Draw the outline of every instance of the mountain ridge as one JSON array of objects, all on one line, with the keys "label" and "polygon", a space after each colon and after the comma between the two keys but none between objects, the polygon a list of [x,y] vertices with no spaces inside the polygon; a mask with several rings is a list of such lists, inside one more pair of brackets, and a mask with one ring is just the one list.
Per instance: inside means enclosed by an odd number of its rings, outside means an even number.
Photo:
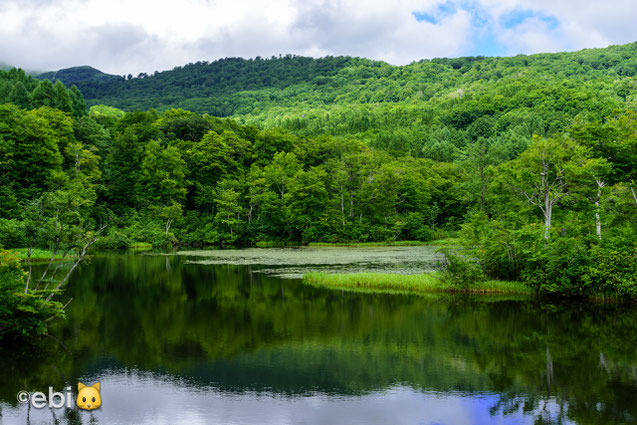
[{"label": "mountain ridge", "polygon": [[[401,66],[394,66],[381,61],[346,56],[315,58],[289,55],[267,59],[257,58],[252,59],[230,58],[192,63],[149,75],[141,74],[133,79],[107,74],[88,66],[77,67],[41,74],[37,78],[59,79],[67,85],[76,84],[90,105],[102,103],[129,111],[153,108],[163,110],[176,107],[219,116],[247,115],[253,112],[241,102],[241,98],[272,97],[267,91],[282,91],[296,85],[303,86],[300,90],[312,93],[324,93],[333,89],[360,89],[361,85],[373,85],[377,81],[404,86],[407,77],[418,86],[413,93],[377,96],[382,87],[372,87],[375,97],[356,99],[359,103],[400,102],[417,98],[419,90],[427,99],[427,93],[449,85],[444,80],[452,80],[454,84],[461,85],[478,81],[506,77],[512,68],[531,69],[540,74],[562,75],[569,77],[578,76],[586,80],[609,76],[630,77],[637,75],[637,42],[623,45],[564,53],[545,53],[507,57],[471,57],[428,59]],[[343,102],[343,96],[324,96],[320,103],[326,104]],[[303,98],[297,91],[293,96]]]},{"label": "mountain ridge", "polygon": [[53,82],[60,81],[67,86],[88,81],[102,81],[123,79],[123,77],[105,73],[97,69],[87,65],[84,65],[61,69],[56,71],[49,71],[36,75],[36,78],[43,80],[44,79],[48,79]]},{"label": "mountain ridge", "polygon": [[290,55],[267,59],[228,58],[210,62],[198,62],[141,78],[100,80],[96,79],[77,82],[89,106],[103,104],[128,111],[181,109],[222,117],[231,117],[242,123],[264,128],[280,127],[303,136],[331,135],[356,138],[374,146],[442,160],[451,160],[460,147],[481,137],[519,137],[518,143],[522,146],[535,135],[548,136],[567,129],[576,119],[603,120],[618,109],[634,108],[637,103],[637,42],[624,45],[566,53],[548,53],[507,57],[475,57],[432,59],[399,66],[362,58],[340,57],[310,58]]}]

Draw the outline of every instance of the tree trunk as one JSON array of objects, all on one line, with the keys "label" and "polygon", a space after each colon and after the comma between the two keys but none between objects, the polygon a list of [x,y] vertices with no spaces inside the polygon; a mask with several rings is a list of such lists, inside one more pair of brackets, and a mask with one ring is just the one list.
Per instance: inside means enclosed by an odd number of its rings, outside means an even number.
[{"label": "tree trunk", "polygon": [[541,174],[541,189],[544,193],[544,204],[545,232],[544,238],[548,241],[551,226],[552,206],[552,201],[550,195],[550,190],[548,182],[548,166],[543,157],[542,162],[543,171]]},{"label": "tree trunk", "polygon": [[551,388],[554,381],[553,366],[552,358],[550,352],[549,348],[547,345],[546,352],[546,373],[547,389],[549,396],[551,393]]},{"label": "tree trunk", "polygon": [[596,230],[596,234],[598,239],[602,240],[601,229],[600,204],[602,193],[602,188],[606,185],[603,181],[596,177],[594,177],[595,181],[597,185],[598,189],[596,196],[594,199],[595,209]]},{"label": "tree trunk", "polygon": [[343,187],[341,184],[341,211],[342,225],[343,229],[345,227],[345,223],[344,202],[344,198]]},{"label": "tree trunk", "polygon": [[545,193],[545,205],[544,212],[545,224],[544,222],[545,230],[545,234],[544,236],[546,240],[548,240],[551,227],[552,213],[552,207],[553,205],[550,198],[550,194],[548,190]]},{"label": "tree trunk", "polygon": [[27,253],[28,265],[28,274],[24,293],[26,294],[28,292],[29,284],[32,272],[31,256],[32,252],[32,245],[30,245]]},{"label": "tree trunk", "polygon": [[42,275],[38,281],[35,288],[37,290],[43,281],[47,274],[54,260],[58,250],[59,246],[59,237],[56,241],[55,249],[54,247],[52,254],[52,255],[48,264]]},{"label": "tree trunk", "polygon": [[601,229],[600,208],[601,188],[598,188],[598,190],[597,197],[595,201],[595,206],[596,210],[595,212],[596,228],[596,232],[598,239],[602,240]]},{"label": "tree trunk", "polygon": [[551,222],[552,208],[550,205],[549,208],[546,212],[545,215],[545,221],[544,226],[545,224],[545,229],[544,238],[548,241],[551,227]]},{"label": "tree trunk", "polygon": [[[103,225],[96,233],[94,237],[85,244],[80,254],[67,274],[60,283],[56,286],[55,291],[59,290],[69,278],[72,273],[77,266],[83,259],[86,254],[86,251],[97,241],[100,234],[105,229],[106,225]],[[48,301],[54,296],[54,291],[47,296],[46,301]]]},{"label": "tree trunk", "polygon": [[50,282],[54,280],[58,272],[61,268],[62,266],[64,258],[65,259],[72,249],[72,247],[69,247],[63,254],[61,258],[53,272],[49,281],[44,287],[44,290],[48,289]]},{"label": "tree trunk", "polygon": [[601,231],[601,223],[599,211],[599,202],[596,202],[596,204],[597,212],[595,213],[596,225],[596,232],[598,239],[602,240]]},{"label": "tree trunk", "polygon": [[486,180],[485,176],[484,169],[482,166],[480,169],[481,189],[480,205],[481,211],[485,211],[485,201],[486,193],[485,195],[486,189]]}]

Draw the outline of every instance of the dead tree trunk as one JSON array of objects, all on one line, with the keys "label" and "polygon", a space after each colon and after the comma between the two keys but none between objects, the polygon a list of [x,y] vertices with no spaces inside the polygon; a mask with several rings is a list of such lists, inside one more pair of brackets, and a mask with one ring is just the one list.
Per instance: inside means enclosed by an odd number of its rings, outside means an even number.
[{"label": "dead tree trunk", "polygon": [[605,187],[605,183],[601,179],[594,177],[595,181],[597,185],[597,194],[595,198],[594,197],[595,210],[596,230],[596,234],[601,241],[602,237],[601,232],[600,202],[602,194],[602,188]]},{"label": "dead tree trunk", "polygon": [[552,213],[555,205],[564,198],[571,194],[567,189],[567,184],[564,177],[564,170],[559,168],[554,178],[549,177],[550,165],[544,152],[541,158],[541,165],[542,169],[539,174],[540,179],[534,186],[532,190],[528,191],[518,188],[518,192],[522,194],[530,204],[537,206],[542,211],[544,219],[544,238],[548,241],[550,232],[552,220]]},{"label": "dead tree trunk", "polygon": [[32,253],[32,245],[30,245],[28,250],[27,252],[28,270],[28,274],[26,282],[25,289],[24,293],[26,294],[28,291],[30,280],[32,273],[31,255]]},{"label": "dead tree trunk", "polygon": [[344,229],[345,225],[345,211],[344,192],[344,188],[342,184],[341,185],[341,201],[340,199],[341,212],[342,226]]},{"label": "dead tree trunk", "polygon": [[85,258],[86,252],[98,239],[101,232],[105,229],[106,225],[103,225],[88,242],[84,245],[80,254],[73,264],[71,268],[64,278],[60,282],[56,287],[54,292],[52,292],[47,296],[46,301],[49,301],[53,297],[54,293],[60,289],[64,285],[71,275],[74,270],[80,262]]}]

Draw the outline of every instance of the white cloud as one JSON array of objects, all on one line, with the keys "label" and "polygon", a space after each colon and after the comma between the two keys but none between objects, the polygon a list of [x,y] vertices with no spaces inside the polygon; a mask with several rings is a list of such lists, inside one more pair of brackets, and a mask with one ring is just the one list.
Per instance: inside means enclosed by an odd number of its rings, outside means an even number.
[{"label": "white cloud", "polygon": [[[597,1],[567,0],[399,0],[391,2],[380,0],[173,0],[1,0],[0,5],[0,61],[31,69],[43,70],[87,64],[112,73],[150,72],[201,60],[213,60],[225,56],[262,57],[289,53],[315,56],[332,55],[349,55],[366,57],[401,64],[425,58],[483,53],[484,43],[479,39],[489,34],[488,43],[497,44],[493,50],[510,54],[568,50],[625,43],[637,40],[637,28],[632,21],[637,11],[637,5],[631,0],[616,0],[610,5]],[[530,12],[529,16],[508,28],[500,19],[510,13]],[[436,17],[435,23],[415,19],[413,12],[433,13]],[[550,17],[557,26],[537,17]]]},{"label": "white cloud", "polygon": [[512,30],[499,27],[495,30],[502,42],[507,45],[509,54],[526,53],[537,53],[547,51],[569,51],[595,47],[603,47],[614,44],[622,44],[637,41],[637,28],[634,24],[634,18],[637,13],[637,4],[632,0],[616,0],[609,2],[586,0],[481,0],[481,4],[487,9],[496,22],[502,16],[511,11],[531,10],[543,15],[556,18],[560,25],[554,29],[549,29],[545,22],[530,19]]}]

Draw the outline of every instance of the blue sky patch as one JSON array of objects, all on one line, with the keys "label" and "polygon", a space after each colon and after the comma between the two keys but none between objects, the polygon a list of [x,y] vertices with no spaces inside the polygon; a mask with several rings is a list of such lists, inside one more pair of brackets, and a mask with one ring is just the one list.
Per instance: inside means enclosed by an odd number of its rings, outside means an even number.
[{"label": "blue sky patch", "polygon": [[520,9],[521,10],[515,10],[505,14],[500,17],[500,23],[504,28],[511,29],[516,27],[528,19],[537,19],[547,24],[548,30],[555,30],[559,25],[559,21],[556,17],[548,15],[528,9],[524,10]]},{"label": "blue sky patch", "polygon": [[[440,23],[443,19],[454,14],[459,10],[467,12],[470,16],[473,28],[471,41],[472,46],[465,53],[474,56],[505,56],[507,53],[507,48],[497,37],[494,32],[495,26],[491,17],[487,11],[482,7],[480,3],[474,0],[461,0],[459,1],[447,1],[425,11],[414,11],[412,13],[416,20],[420,22],[427,22],[435,25]],[[519,21],[522,22],[526,17]]]},{"label": "blue sky patch", "polygon": [[423,12],[412,12],[413,15],[419,23],[423,21],[428,22],[432,24],[436,24],[439,22],[437,18],[431,14]]},{"label": "blue sky patch", "polygon": [[418,22],[425,21],[434,24],[438,24],[441,20],[448,16],[453,15],[456,11],[456,7],[454,3],[450,1],[445,2],[437,5],[431,13],[414,11],[415,12],[411,12]]},{"label": "blue sky patch", "polygon": [[497,38],[491,30],[482,34],[478,34],[474,39],[474,44],[470,54],[473,56],[505,56],[508,54],[507,49]]}]

